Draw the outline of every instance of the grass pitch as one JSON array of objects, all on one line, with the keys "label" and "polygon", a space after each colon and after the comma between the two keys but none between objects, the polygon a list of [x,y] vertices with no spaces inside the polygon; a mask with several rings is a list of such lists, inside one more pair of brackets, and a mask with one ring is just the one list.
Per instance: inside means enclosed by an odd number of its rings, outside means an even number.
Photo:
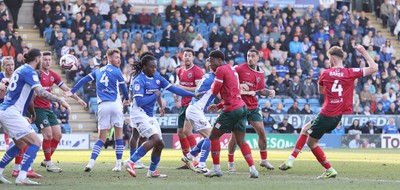
[{"label": "grass pitch", "polygon": [[[137,177],[133,178],[125,171],[117,173],[111,171],[115,164],[115,154],[113,150],[103,150],[100,155],[91,173],[84,173],[83,170],[90,156],[91,151],[57,151],[53,157],[53,162],[58,162],[57,166],[63,168],[63,173],[49,173],[39,164],[43,157],[43,152],[39,153],[33,168],[37,172],[45,176],[45,178],[37,180],[41,182],[42,186],[30,187],[0,184],[0,190],[28,189],[47,190],[58,190],[71,189],[94,190],[107,189],[111,190],[138,189],[146,189],[163,190],[168,189],[197,190],[216,189],[220,190],[229,189],[285,189],[361,189],[365,190],[372,189],[400,189],[400,149],[326,149],[325,152],[333,167],[338,171],[337,179],[319,180],[315,178],[322,173],[323,168],[315,159],[309,149],[305,149],[299,156],[296,161],[293,169],[286,171],[280,171],[278,167],[289,155],[292,150],[287,149],[283,150],[268,150],[268,159],[275,167],[275,171],[268,171],[259,167],[258,163],[260,159],[258,151],[252,150],[256,166],[261,176],[257,179],[248,178],[249,173],[248,168],[239,150],[235,157],[237,173],[232,174],[225,172],[221,178],[206,178],[189,170],[176,170],[175,168],[181,165],[181,151],[175,150],[164,150],[160,165],[159,171],[168,175],[168,179],[146,179],[146,170],[136,170]],[[223,171],[227,171],[227,151],[221,151],[221,166]],[[10,164],[4,172],[5,177],[14,182],[10,174],[14,164]],[[142,159],[147,166],[149,162],[149,154]],[[129,152],[127,149],[124,153],[124,159],[128,158]],[[206,166],[211,167],[211,156]],[[0,155],[4,154],[3,150]]]}]

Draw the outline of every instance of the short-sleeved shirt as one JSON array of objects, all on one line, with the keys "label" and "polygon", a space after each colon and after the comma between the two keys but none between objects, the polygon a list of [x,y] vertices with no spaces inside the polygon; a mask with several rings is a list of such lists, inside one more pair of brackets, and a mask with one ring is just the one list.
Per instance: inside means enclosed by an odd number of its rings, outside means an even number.
[{"label": "short-sleeved shirt", "polygon": [[4,101],[0,108],[1,110],[5,110],[11,106],[15,106],[21,114],[25,114],[32,97],[33,93],[33,89],[36,87],[41,86],[37,72],[33,68],[27,64],[25,64],[17,69],[13,74],[10,81],[6,94]]},{"label": "short-sleeved shirt", "polygon": [[[50,69],[48,73],[45,73],[44,70],[41,74],[40,82],[44,89],[50,93],[52,92],[52,86],[55,84],[60,87],[64,84],[59,75],[51,70]],[[34,106],[35,108],[39,108],[50,109],[51,107],[51,106],[50,102],[41,98],[37,96],[36,96],[34,100]]]},{"label": "short-sleeved shirt", "polygon": [[100,103],[106,101],[116,102],[117,101],[122,102],[119,93],[119,85],[125,85],[125,81],[121,72],[120,68],[114,66],[110,64],[107,64],[107,65],[97,70],[96,70],[89,74],[89,76],[92,80],[96,80],[96,87],[98,103]]},{"label": "short-sleeved shirt", "polygon": [[[171,85],[165,78],[158,74],[157,74],[153,77],[148,77],[142,72],[136,77],[135,77],[131,83],[130,90],[132,94],[133,99],[131,107],[131,109],[137,109],[138,107],[136,103],[135,97],[139,96],[142,97],[148,97],[153,95],[155,91],[157,91],[163,88],[164,89],[168,89]],[[154,106],[157,100],[156,98],[154,101],[152,101],[146,105],[140,107],[146,112],[146,113],[149,117],[153,117],[154,113]]]},{"label": "short-sleeved shirt", "polygon": [[[249,91],[259,91],[265,88],[264,73],[261,69],[258,71],[252,69],[246,64],[242,64],[236,67],[235,68],[235,69],[239,76],[239,80],[240,84],[245,84],[249,87]],[[247,107],[250,110],[258,108],[258,100],[256,96],[244,95],[241,96]]]},{"label": "short-sleeved shirt", "polygon": [[216,77],[215,78],[214,83],[222,83],[222,87],[220,91],[221,92],[215,92],[213,89],[212,91],[214,95],[218,95],[218,93],[220,93],[222,101],[221,102],[224,107],[223,108],[224,112],[229,112],[239,108],[246,104],[244,103],[245,102],[241,99],[239,83],[239,78],[237,72],[228,64],[227,64],[217,68],[215,73]]},{"label": "short-sleeved shirt", "polygon": [[338,116],[344,114],[352,114],[353,102],[354,80],[357,78],[362,77],[364,72],[362,68],[331,68],[324,71],[321,76],[319,80],[318,85],[323,87],[324,93],[324,103],[320,113],[325,116],[332,117]]},{"label": "short-sleeved shirt", "polygon": [[[201,80],[203,75],[203,70],[202,72],[201,68],[193,64],[194,65],[190,68],[186,70],[184,67],[180,68],[177,73],[178,75],[180,85],[187,87],[196,87],[196,81],[200,81]],[[192,99],[193,98],[188,96],[186,97],[182,97],[181,104],[183,106],[188,106]]]}]

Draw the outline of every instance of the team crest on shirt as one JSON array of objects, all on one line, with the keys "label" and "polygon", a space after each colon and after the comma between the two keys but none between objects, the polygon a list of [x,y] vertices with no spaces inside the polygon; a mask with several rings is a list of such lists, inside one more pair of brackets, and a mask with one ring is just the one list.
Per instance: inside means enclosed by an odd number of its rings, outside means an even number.
[{"label": "team crest on shirt", "polygon": [[160,84],[160,80],[156,80],[156,84],[159,85]]},{"label": "team crest on shirt", "polygon": [[134,88],[135,90],[136,91],[140,90],[140,84],[135,84]]},{"label": "team crest on shirt", "polygon": [[188,76],[188,78],[192,78],[192,73],[189,73]]},{"label": "team crest on shirt", "polygon": [[53,82],[54,81],[54,77],[53,76],[49,79]]},{"label": "team crest on shirt", "polygon": [[260,82],[261,78],[260,80],[260,77],[257,77],[256,81],[257,79],[257,83]]}]

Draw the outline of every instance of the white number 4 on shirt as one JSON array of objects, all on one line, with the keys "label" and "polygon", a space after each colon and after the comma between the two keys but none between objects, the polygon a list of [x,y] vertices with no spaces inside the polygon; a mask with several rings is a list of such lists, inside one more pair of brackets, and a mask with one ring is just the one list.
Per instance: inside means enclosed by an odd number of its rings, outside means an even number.
[{"label": "white number 4 on shirt", "polygon": [[343,89],[341,84],[339,84],[339,80],[335,80],[331,89],[332,92],[338,92],[338,96],[342,96],[342,93]]}]

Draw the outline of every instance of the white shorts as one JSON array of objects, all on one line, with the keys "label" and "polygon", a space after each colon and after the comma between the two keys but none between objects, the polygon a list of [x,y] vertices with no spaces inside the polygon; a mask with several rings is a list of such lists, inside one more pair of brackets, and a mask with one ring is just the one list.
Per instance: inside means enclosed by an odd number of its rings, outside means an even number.
[{"label": "white shorts", "polygon": [[150,118],[143,110],[141,111],[131,111],[130,117],[131,119],[131,126],[136,129],[137,129],[140,135],[145,138],[149,139],[152,135],[157,134],[159,135],[160,139],[162,139],[162,136],[160,126],[157,120],[154,116]]},{"label": "white shorts", "polygon": [[115,102],[101,102],[98,106],[98,129],[100,130],[104,130],[109,129],[114,126],[117,127],[122,128],[124,119],[123,112],[123,108],[121,103]]},{"label": "white shorts", "polygon": [[205,116],[204,112],[200,109],[197,107],[193,105],[189,105],[187,109],[186,110],[186,119],[191,123],[193,127],[196,132],[199,131],[206,129],[211,129],[211,125]]},{"label": "white shorts", "polygon": [[1,126],[5,129],[5,131],[10,137],[15,139],[18,140],[27,135],[31,133],[35,133],[31,126],[28,122],[22,115],[15,106],[11,106],[4,111],[0,111],[0,122]]}]

